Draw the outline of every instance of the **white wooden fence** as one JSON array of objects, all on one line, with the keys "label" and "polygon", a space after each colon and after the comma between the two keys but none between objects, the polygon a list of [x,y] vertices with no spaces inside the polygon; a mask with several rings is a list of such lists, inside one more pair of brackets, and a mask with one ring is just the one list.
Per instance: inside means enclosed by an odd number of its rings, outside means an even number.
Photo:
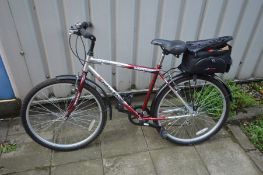
[{"label": "white wooden fence", "polygon": [[[73,24],[80,21],[91,21],[94,26],[91,31],[97,38],[95,49],[95,57],[147,66],[154,66],[161,53],[159,48],[150,44],[151,40],[155,38],[190,40],[205,39],[219,36],[230,35],[234,37],[232,54],[233,62],[232,68],[225,78],[234,79],[240,79],[263,78],[263,25],[262,0],[136,0],[22,0],[0,0],[0,52],[9,76],[12,86],[17,97],[22,98],[35,85],[47,78],[62,74],[72,74],[80,71],[80,65],[69,50],[67,29]],[[115,87],[119,90],[129,90],[133,84],[138,89],[147,88],[151,75],[105,66],[96,66],[97,70]],[[165,69],[177,66],[181,60],[169,55],[165,61]]]}]

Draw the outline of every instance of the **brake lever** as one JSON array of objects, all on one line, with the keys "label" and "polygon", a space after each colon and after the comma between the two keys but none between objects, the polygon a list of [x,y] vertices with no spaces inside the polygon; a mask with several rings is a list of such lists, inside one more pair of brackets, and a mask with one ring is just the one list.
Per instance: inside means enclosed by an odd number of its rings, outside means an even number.
[{"label": "brake lever", "polygon": [[79,33],[79,29],[74,25],[75,26],[71,26],[69,30],[69,35],[74,34],[78,34]]},{"label": "brake lever", "polygon": [[74,25],[70,27],[69,32],[70,36],[71,34],[75,34],[79,35],[79,30],[82,28],[86,29],[89,28],[93,27],[93,24],[90,22],[79,22]]}]

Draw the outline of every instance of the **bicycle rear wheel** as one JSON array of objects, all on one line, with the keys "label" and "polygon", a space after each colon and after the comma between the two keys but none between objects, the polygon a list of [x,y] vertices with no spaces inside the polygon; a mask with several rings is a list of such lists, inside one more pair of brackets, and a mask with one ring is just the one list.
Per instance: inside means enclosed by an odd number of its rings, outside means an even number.
[{"label": "bicycle rear wheel", "polygon": [[91,86],[85,85],[78,103],[75,109],[68,118],[65,115],[68,106],[71,100],[75,97],[76,83],[74,80],[60,80],[55,78],[43,82],[31,90],[24,100],[21,111],[22,122],[26,131],[31,137],[34,140],[38,143],[50,149],[62,151],[68,151],[78,149],[89,144],[100,134],[104,127],[106,122],[106,109],[100,94],[94,89]]},{"label": "bicycle rear wheel", "polygon": [[169,87],[166,87],[157,98],[154,109],[155,116],[163,116],[170,117],[170,119],[157,121],[158,123],[166,134],[168,140],[180,144],[193,144],[203,142],[218,132],[227,118],[229,113],[230,103],[229,95],[226,89],[222,83],[210,76],[198,76],[194,80],[192,76],[186,76],[175,80],[172,84],[173,87],[185,101],[193,111],[192,115],[182,102]]}]

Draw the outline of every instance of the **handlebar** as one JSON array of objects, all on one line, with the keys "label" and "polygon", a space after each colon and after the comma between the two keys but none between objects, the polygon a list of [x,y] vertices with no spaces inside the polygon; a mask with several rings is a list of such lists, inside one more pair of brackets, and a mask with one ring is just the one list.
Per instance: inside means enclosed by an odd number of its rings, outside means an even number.
[{"label": "handlebar", "polygon": [[79,36],[83,36],[83,37],[91,40],[91,42],[89,50],[87,54],[91,56],[93,56],[93,52],[95,44],[96,38],[96,37],[87,31],[87,28],[92,27],[92,23],[90,22],[81,22],[83,23],[78,23],[70,27],[69,32],[71,34],[75,34]]},{"label": "handlebar", "polygon": [[78,23],[70,27],[70,34],[75,34],[91,40],[92,41],[96,41],[96,37],[90,33],[86,30],[87,28],[92,27],[92,23],[91,22],[87,22],[83,21],[85,22]]},{"label": "handlebar", "polygon": [[78,28],[82,28],[86,29],[90,27],[91,28],[92,27],[92,23],[90,22],[89,22],[83,21],[85,22],[77,23],[76,26]]},{"label": "handlebar", "polygon": [[96,41],[96,37],[87,31],[86,29],[82,28],[80,30],[80,35],[81,35],[85,38],[89,39],[93,41]]}]

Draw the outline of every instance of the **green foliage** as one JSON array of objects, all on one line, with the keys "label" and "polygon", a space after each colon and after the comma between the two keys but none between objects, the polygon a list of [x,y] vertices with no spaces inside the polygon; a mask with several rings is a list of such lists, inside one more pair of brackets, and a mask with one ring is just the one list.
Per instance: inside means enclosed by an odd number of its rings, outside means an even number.
[{"label": "green foliage", "polygon": [[8,153],[16,150],[17,146],[15,143],[0,143],[0,153]]},{"label": "green foliage", "polygon": [[[222,112],[223,104],[222,96],[216,88],[212,86],[208,85],[203,89],[195,94],[194,93],[195,98],[199,99],[199,101],[205,103],[205,105],[201,103],[199,105],[203,107],[209,114],[215,118],[218,118]],[[235,116],[237,112],[242,110],[243,108],[258,105],[260,104],[255,100],[255,98],[243,90],[241,86],[237,84],[232,81],[228,81],[226,85],[230,88],[231,94],[232,92],[233,101],[231,104],[230,112],[230,116]]]},{"label": "green foliage", "polygon": [[195,98],[199,99],[199,106],[205,109],[205,111],[209,114],[214,118],[219,118],[222,112],[223,108],[223,102],[222,97],[220,93],[215,87],[208,85],[209,86],[205,86],[204,89],[203,89],[195,94],[194,93]]},{"label": "green foliage", "polygon": [[251,141],[255,146],[257,148],[262,151],[263,151],[263,117],[260,117],[262,118],[256,120],[249,123],[245,122],[241,128],[243,129],[248,136]]},{"label": "green foliage", "polygon": [[235,83],[231,81],[228,81],[227,84],[231,91],[233,99],[233,101],[231,105],[231,113],[232,117],[234,115],[243,108],[251,106],[254,106],[258,104],[258,102],[250,95],[243,90],[242,89],[240,85]]},{"label": "green foliage", "polygon": [[263,90],[263,82],[252,82],[251,85],[251,87],[259,92],[259,91]]}]

